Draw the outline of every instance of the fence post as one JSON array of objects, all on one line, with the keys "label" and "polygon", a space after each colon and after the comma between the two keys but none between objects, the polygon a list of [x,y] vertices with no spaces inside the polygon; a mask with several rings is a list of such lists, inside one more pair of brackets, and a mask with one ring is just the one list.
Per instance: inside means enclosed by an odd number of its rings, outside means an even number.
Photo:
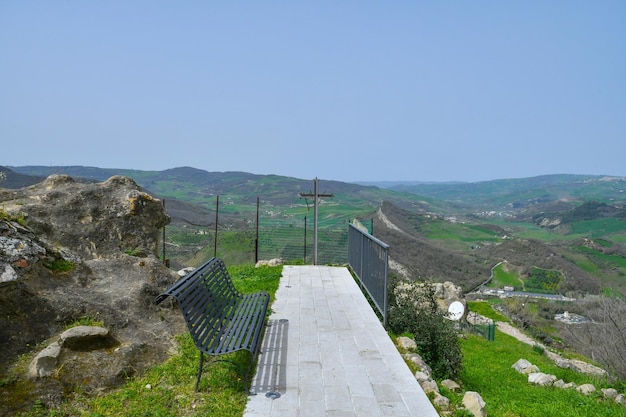
[{"label": "fence post", "polygon": [[216,198],[216,211],[215,226],[214,247],[214,257],[217,257],[217,236],[218,232],[219,210],[219,195],[217,195]]},{"label": "fence post", "polygon": [[[165,225],[163,226],[162,235],[162,260],[163,264],[169,267],[168,263],[166,259],[166,253],[165,242],[166,234],[165,236],[166,230]],[[165,199],[163,199],[163,206],[165,212]]]},{"label": "fence post", "polygon": [[258,258],[259,238],[259,203],[260,201],[258,196],[257,196],[256,217],[256,226],[255,247],[255,264],[258,263]]}]

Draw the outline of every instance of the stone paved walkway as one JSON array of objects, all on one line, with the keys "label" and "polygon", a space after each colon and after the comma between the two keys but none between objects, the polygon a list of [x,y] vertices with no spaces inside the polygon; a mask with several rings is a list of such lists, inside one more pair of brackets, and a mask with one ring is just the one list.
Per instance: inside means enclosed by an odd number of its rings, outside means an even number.
[{"label": "stone paved walkway", "polygon": [[408,368],[347,269],[343,267],[311,266],[285,266],[272,310],[252,388],[258,394],[250,397],[244,417],[314,417],[329,416],[336,417],[439,416]]}]

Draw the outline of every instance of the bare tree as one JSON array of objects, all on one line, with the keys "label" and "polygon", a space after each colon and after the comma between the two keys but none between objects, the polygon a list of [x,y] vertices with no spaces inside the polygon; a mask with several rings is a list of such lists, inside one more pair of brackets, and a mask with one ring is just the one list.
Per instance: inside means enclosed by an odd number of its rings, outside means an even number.
[{"label": "bare tree", "polygon": [[611,377],[622,380],[626,380],[626,301],[621,298],[600,296],[586,302],[587,306],[586,313],[591,322],[568,326],[565,332],[565,338],[578,350],[604,366]]}]

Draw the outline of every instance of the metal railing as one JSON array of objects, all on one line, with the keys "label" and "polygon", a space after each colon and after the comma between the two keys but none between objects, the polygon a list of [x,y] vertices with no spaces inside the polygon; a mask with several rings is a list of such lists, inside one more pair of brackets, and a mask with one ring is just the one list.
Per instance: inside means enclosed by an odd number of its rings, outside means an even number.
[{"label": "metal railing", "polygon": [[352,224],[349,224],[348,241],[348,262],[358,279],[362,288],[366,291],[372,301],[383,317],[383,324],[386,328],[387,321],[388,292],[388,273],[389,245],[383,242]]}]

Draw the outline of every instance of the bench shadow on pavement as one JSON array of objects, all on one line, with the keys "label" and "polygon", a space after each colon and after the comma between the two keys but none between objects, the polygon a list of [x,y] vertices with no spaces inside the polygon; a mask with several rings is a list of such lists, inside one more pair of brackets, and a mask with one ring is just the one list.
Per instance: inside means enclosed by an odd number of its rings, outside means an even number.
[{"label": "bench shadow on pavement", "polygon": [[268,320],[268,322],[261,348],[261,353],[258,358],[257,371],[252,381],[251,387],[253,392],[271,397],[278,397],[286,392],[286,382],[288,338],[289,321],[286,319]]}]

